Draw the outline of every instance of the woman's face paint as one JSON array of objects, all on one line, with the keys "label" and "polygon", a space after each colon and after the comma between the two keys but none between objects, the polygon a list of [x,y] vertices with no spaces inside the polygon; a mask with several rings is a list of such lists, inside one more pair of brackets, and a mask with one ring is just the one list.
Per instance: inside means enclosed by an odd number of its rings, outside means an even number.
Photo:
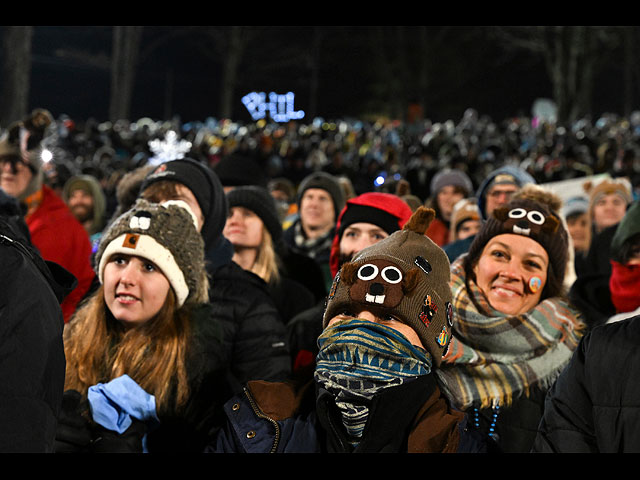
[{"label": "woman's face paint", "polygon": [[536,276],[534,276],[529,279],[529,283],[528,284],[530,289],[532,293],[537,293],[541,287],[542,283],[542,279]]}]

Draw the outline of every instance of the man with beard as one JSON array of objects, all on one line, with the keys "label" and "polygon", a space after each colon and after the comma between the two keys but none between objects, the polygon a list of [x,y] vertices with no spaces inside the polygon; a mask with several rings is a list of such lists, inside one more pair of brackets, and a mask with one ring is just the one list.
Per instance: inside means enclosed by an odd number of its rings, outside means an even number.
[{"label": "man with beard", "polygon": [[[343,264],[348,262],[363,249],[379,242],[404,226],[412,214],[411,208],[399,197],[390,193],[368,192],[347,201],[338,218],[335,235],[332,242],[329,264],[332,278],[337,274]],[[304,376],[313,371],[315,358],[318,349],[317,339],[322,330],[322,317],[324,309],[324,301],[316,306],[297,315],[287,325],[289,342],[295,374]]]},{"label": "man with beard", "polygon": [[91,238],[92,243],[96,243],[104,226],[104,217],[106,210],[106,200],[104,192],[97,179],[90,175],[79,175],[71,178],[66,182],[63,192],[63,199],[75,217],[83,226]]}]

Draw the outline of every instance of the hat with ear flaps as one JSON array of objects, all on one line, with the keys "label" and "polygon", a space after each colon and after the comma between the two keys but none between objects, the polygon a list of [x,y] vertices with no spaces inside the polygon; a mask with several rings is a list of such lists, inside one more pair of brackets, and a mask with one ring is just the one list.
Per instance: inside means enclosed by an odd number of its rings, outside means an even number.
[{"label": "hat with ear flaps", "polygon": [[419,207],[402,229],[379,242],[360,251],[352,261],[344,264],[336,276],[328,297],[323,319],[323,329],[332,318],[345,312],[350,312],[357,315],[360,311],[367,310],[380,317],[391,316],[408,325],[416,332],[426,350],[431,354],[435,366],[439,366],[451,338],[453,312],[451,304],[452,294],[450,288],[450,264],[445,252],[424,234],[435,215],[434,209]]},{"label": "hat with ear flaps", "polygon": [[184,201],[168,201],[156,205],[140,198],[133,207],[115,220],[103,235],[95,257],[99,281],[104,283],[104,268],[111,257],[116,254],[130,255],[145,258],[157,266],[168,280],[176,295],[178,306],[182,306],[185,302],[196,303],[208,302],[208,281],[204,261],[204,241],[197,229],[195,215]]}]

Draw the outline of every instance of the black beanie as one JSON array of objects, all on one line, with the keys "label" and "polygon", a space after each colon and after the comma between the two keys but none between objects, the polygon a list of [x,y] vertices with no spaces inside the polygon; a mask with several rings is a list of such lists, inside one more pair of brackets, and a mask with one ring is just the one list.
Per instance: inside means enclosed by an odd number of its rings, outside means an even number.
[{"label": "black beanie", "polygon": [[213,169],[224,187],[252,185],[258,185],[266,188],[268,183],[268,178],[264,169],[258,162],[249,156],[236,152],[221,159]]},{"label": "black beanie", "polygon": [[234,207],[243,207],[253,212],[260,218],[272,237],[274,243],[279,242],[282,236],[282,227],[277,212],[274,200],[270,193],[264,188],[256,186],[241,186],[233,189],[227,193],[227,197],[230,209]]},{"label": "black beanie", "polygon": [[345,204],[345,196],[342,187],[335,177],[325,172],[319,171],[321,172],[316,172],[304,178],[298,188],[298,207],[300,207],[301,200],[306,190],[313,188],[322,189],[328,192],[332,199],[335,213],[335,219],[337,219]]},{"label": "black beanie", "polygon": [[209,167],[202,163],[189,158],[170,161],[162,164],[150,172],[142,183],[141,191],[145,190],[151,184],[162,180],[173,181],[185,185],[194,195],[203,213],[204,221],[201,231],[207,249],[213,245],[222,234],[228,213],[228,203],[221,183],[217,176]]},{"label": "black beanie", "polygon": [[341,217],[340,226],[337,237],[341,238],[346,228],[352,224],[361,222],[365,223],[369,223],[377,226],[384,230],[389,235],[400,229],[398,217],[378,208],[372,206],[355,204],[349,204]]}]

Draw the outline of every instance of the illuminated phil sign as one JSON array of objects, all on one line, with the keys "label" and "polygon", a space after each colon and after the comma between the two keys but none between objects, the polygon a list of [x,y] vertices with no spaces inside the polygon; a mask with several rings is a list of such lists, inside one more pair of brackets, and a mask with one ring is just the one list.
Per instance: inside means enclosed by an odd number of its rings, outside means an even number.
[{"label": "illuminated phil sign", "polygon": [[272,92],[267,95],[263,92],[253,92],[246,95],[242,98],[242,102],[245,106],[254,120],[262,119],[268,116],[276,122],[286,122],[290,120],[302,119],[304,116],[304,111],[295,111],[294,106],[294,94],[291,92],[284,94],[277,94]]}]

